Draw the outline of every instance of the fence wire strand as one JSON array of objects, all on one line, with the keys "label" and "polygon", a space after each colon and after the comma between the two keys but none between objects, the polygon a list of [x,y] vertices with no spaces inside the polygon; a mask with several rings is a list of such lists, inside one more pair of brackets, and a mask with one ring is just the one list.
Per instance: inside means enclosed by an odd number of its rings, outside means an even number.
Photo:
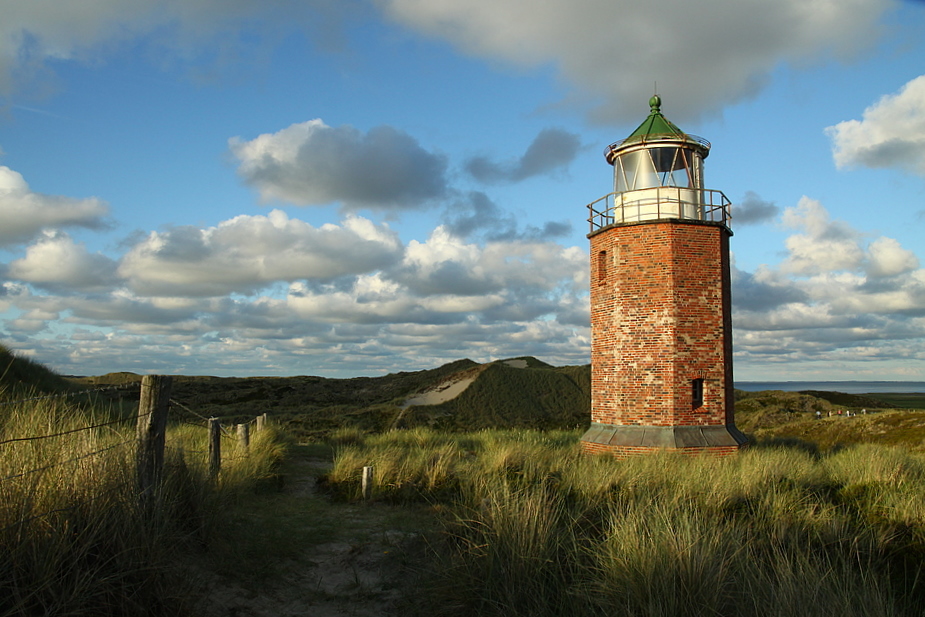
[{"label": "fence wire strand", "polygon": [[132,442],[136,439],[133,437],[98,450],[62,461],[55,462],[45,466],[29,470],[2,478],[0,478],[0,482],[2,482],[28,475],[81,460],[113,449]]},{"label": "fence wire strand", "polygon": [[36,436],[12,438],[0,441],[0,445],[16,442],[40,440],[57,437],[108,426],[121,423],[127,423],[149,414],[136,414],[135,416],[127,418],[123,418],[90,426],[73,429],[52,434]]},{"label": "fence wire strand", "polygon": [[[200,414],[186,406],[178,402],[171,398],[169,401],[171,405],[174,405],[186,411],[207,422],[207,423],[214,419],[218,420],[221,418],[211,417],[213,418],[208,418]],[[219,427],[224,437],[230,437],[230,435],[226,428],[219,423]],[[235,417],[233,416],[226,416],[229,417]]]},{"label": "fence wire strand", "polygon": [[[135,415],[50,434],[25,437],[17,437],[0,440],[0,445],[49,439],[121,424],[128,425],[154,412],[148,412],[143,414],[136,411]],[[137,438],[134,434],[130,437],[117,443],[68,459],[0,478],[0,483],[34,474],[96,456],[134,442]],[[49,399],[64,398],[110,391],[123,390],[127,391],[140,388],[140,382],[65,393],[31,397],[10,401],[0,401],[0,407]],[[127,481],[100,493],[89,499],[81,499],[72,505],[29,516],[7,526],[0,528],[1,532],[56,513],[75,509],[84,504],[89,503],[111,492],[119,490],[133,482]],[[213,420],[236,418],[243,414],[224,416],[220,418],[208,418],[174,399],[169,399],[169,404],[183,410],[207,423]],[[181,446],[165,444],[165,448],[179,451],[183,453],[209,455],[211,451],[186,449]],[[237,437],[219,423],[221,437],[238,442]],[[223,456],[222,461],[229,462],[246,458],[247,454],[237,454],[233,456]],[[177,418],[176,422],[204,429],[208,427],[188,420]],[[256,417],[243,424],[249,425],[257,423]]]},{"label": "fence wire strand", "polygon": [[168,400],[171,406],[175,406],[207,422],[210,419],[206,417],[191,409],[187,406],[172,398]]},{"label": "fence wire strand", "polygon": [[125,384],[87,390],[82,390],[31,397],[9,401],[0,401],[0,407],[15,405],[20,403],[59,398],[65,398],[90,394],[99,392],[112,391],[124,389],[127,390],[140,387],[140,382],[137,383]]}]

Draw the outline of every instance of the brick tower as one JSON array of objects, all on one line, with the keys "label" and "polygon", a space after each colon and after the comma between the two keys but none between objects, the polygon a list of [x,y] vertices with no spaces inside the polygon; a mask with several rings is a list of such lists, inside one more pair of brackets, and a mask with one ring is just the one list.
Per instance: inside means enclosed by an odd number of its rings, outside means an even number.
[{"label": "brick tower", "polygon": [[590,204],[592,367],[592,424],[581,440],[585,452],[606,452],[622,456],[662,449],[719,454],[735,453],[747,440],[734,424],[729,244],[729,201],[721,191],[703,189],[703,160],[709,155],[709,141],[686,134],[662,115],[660,96],[650,98],[651,115],[628,137],[605,149],[606,161],[614,167],[614,192]]}]

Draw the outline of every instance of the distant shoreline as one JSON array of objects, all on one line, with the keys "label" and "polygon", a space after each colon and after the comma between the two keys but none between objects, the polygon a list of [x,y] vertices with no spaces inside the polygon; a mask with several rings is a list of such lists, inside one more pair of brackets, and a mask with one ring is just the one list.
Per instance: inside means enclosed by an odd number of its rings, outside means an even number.
[{"label": "distant shoreline", "polygon": [[735,388],[747,391],[779,390],[792,392],[809,390],[835,392],[854,394],[879,393],[925,393],[925,381],[735,381]]}]

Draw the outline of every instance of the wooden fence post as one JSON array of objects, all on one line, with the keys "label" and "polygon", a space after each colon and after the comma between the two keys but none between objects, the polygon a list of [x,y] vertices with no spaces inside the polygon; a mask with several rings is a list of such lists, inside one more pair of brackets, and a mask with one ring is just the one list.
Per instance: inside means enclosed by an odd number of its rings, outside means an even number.
[{"label": "wooden fence post", "polygon": [[246,449],[249,447],[249,424],[237,424],[236,430],[237,434],[238,443]]},{"label": "wooden fence post", "polygon": [[139,409],[136,427],[137,448],[136,453],[136,476],[141,504],[145,508],[150,504],[151,496],[161,479],[164,459],[165,439],[172,376],[146,375],[142,377],[139,404]]},{"label": "wooden fence post", "polygon": [[370,500],[373,486],[373,472],[374,470],[372,466],[364,466],[362,473],[362,496],[364,500]]},{"label": "wooden fence post", "polygon": [[217,478],[221,468],[221,426],[218,418],[209,418],[209,474],[211,479],[214,480]]},{"label": "wooden fence post", "polygon": [[267,413],[264,413],[256,417],[256,423],[255,432],[259,432],[265,429],[267,425]]}]

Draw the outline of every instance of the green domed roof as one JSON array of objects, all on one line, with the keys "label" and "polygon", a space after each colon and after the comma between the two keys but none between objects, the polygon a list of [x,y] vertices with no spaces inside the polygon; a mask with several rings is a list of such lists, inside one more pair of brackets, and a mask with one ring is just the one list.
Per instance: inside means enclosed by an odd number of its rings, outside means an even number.
[{"label": "green domed roof", "polygon": [[662,101],[660,95],[654,95],[649,99],[650,115],[628,137],[612,144],[605,151],[605,156],[610,164],[613,164],[617,151],[625,147],[637,144],[644,144],[651,141],[660,141],[664,140],[685,142],[700,150],[703,158],[708,156],[711,144],[707,140],[697,136],[687,134],[679,128],[662,114],[660,108]]},{"label": "green domed roof", "polygon": [[637,141],[645,141],[650,137],[664,137],[684,139],[688,137],[685,133],[663,115],[660,110],[661,102],[660,96],[654,95],[649,99],[650,110],[650,114],[636,130],[628,137],[623,141],[626,143]]}]

